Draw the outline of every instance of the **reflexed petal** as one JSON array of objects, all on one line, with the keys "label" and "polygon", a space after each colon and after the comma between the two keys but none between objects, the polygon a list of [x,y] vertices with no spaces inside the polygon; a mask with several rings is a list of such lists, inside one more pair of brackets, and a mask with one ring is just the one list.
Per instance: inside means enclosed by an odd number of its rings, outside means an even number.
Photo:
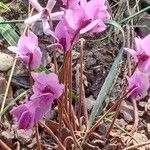
[{"label": "reflexed petal", "polygon": [[22,104],[24,105],[21,105],[17,107],[13,107],[13,108],[10,112],[10,114],[16,117],[17,121],[18,121],[24,111],[27,111],[29,109],[25,106],[27,105]]},{"label": "reflexed petal", "polygon": [[51,11],[55,5],[56,4],[56,0],[48,0],[47,5],[46,7]]},{"label": "reflexed petal", "polygon": [[56,43],[52,44],[46,47],[50,48],[54,48],[54,47],[58,48],[63,49],[62,45],[59,43]]},{"label": "reflexed petal", "polygon": [[141,47],[144,51],[146,54],[150,56],[150,34],[148,35],[144,38],[142,39],[141,43]]},{"label": "reflexed petal", "polygon": [[38,0],[29,0],[30,4],[39,12],[40,12],[44,9],[43,8],[38,2]]},{"label": "reflexed petal", "polygon": [[50,31],[48,30],[50,30],[50,26],[47,20],[42,19],[43,32],[47,35],[49,35]]},{"label": "reflexed petal", "polygon": [[80,30],[80,33],[83,34],[91,30],[98,25],[99,21],[100,20],[94,20],[93,22],[89,24],[84,28]]},{"label": "reflexed petal", "polygon": [[80,0],[80,4],[83,9],[87,4],[87,0]]},{"label": "reflexed petal", "polygon": [[32,32],[31,31],[27,37],[25,34],[21,35],[21,37],[19,39],[18,44],[18,48],[21,53],[24,54],[30,53],[30,46],[31,48],[37,46],[38,46],[38,39],[36,35]]},{"label": "reflexed petal", "polygon": [[36,82],[40,83],[41,84],[48,85],[48,83],[53,85],[54,84],[58,84],[59,83],[58,78],[58,76],[54,73],[47,74],[44,72],[39,73],[31,72],[31,74],[33,78],[35,81]]},{"label": "reflexed petal", "polygon": [[141,72],[148,73],[150,72],[150,58],[149,58],[146,60],[138,63],[138,68]]},{"label": "reflexed petal", "polygon": [[29,58],[30,60],[29,56],[20,55],[16,57],[16,58],[26,64],[30,63],[29,62]]},{"label": "reflexed petal", "polygon": [[31,121],[31,117],[32,117],[29,111],[26,111],[22,113],[20,118],[18,122],[18,128],[21,129],[29,129]]},{"label": "reflexed petal", "polygon": [[42,52],[41,52],[39,47],[35,48],[32,55],[32,59],[30,65],[31,69],[35,69],[40,66],[42,57]]},{"label": "reflexed petal", "polygon": [[128,77],[128,85],[127,89],[129,90],[133,89],[134,86],[136,88],[130,92],[130,97],[135,100],[139,100],[143,98],[147,95],[147,92],[150,86],[150,84],[149,79],[147,75],[143,73],[138,70],[137,69],[131,77]]},{"label": "reflexed petal", "polygon": [[41,17],[42,13],[38,13],[38,14],[32,16],[28,18],[23,22],[26,24],[31,24],[37,22],[35,21],[41,20]]},{"label": "reflexed petal", "polygon": [[59,20],[63,17],[61,16],[64,16],[64,12],[62,11],[58,11],[60,12],[51,13],[50,15],[53,21],[54,20]]},{"label": "reflexed petal", "polygon": [[15,53],[19,55],[21,54],[19,51],[17,47],[13,46],[10,46],[6,49],[10,50],[10,51]]}]

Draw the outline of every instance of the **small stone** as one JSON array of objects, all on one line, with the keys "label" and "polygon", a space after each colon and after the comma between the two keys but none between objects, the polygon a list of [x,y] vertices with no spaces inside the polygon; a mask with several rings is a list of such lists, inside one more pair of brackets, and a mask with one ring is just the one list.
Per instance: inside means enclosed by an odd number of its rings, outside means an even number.
[{"label": "small stone", "polygon": [[12,67],[13,63],[13,57],[9,55],[4,53],[0,53],[0,71],[7,71],[8,70]]},{"label": "small stone", "polygon": [[[1,77],[0,78],[0,106],[2,103],[3,99],[7,85],[7,82],[5,78]],[[9,103],[12,97],[13,97],[13,93],[12,88],[10,85],[9,89],[6,101],[6,103]]]},{"label": "small stone", "polygon": [[3,139],[1,140],[5,141],[6,144],[10,146],[14,145],[13,144],[14,134],[13,132],[9,132],[8,130],[6,131],[1,132],[0,139]]},{"label": "small stone", "polygon": [[17,131],[18,137],[18,141],[19,139],[20,143],[24,145],[31,142],[33,137],[33,131],[31,129],[27,131],[23,130],[19,130]]}]

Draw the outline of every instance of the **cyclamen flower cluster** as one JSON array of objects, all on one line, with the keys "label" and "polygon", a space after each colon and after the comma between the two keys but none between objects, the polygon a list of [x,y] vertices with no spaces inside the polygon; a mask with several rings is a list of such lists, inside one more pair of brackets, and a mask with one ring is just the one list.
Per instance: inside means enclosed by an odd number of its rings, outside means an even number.
[{"label": "cyclamen flower cluster", "polygon": [[54,100],[58,99],[61,95],[63,91],[63,85],[61,84],[59,84],[58,76],[57,75],[53,73],[47,74],[45,72],[37,73],[32,72],[32,76],[35,82],[33,86],[33,95],[30,97],[26,97],[25,102],[25,103],[17,107],[14,107],[10,112],[17,120],[19,129],[29,129],[33,127],[35,123],[38,123],[41,118],[42,120],[43,115],[51,109],[51,106]]},{"label": "cyclamen flower cluster", "polygon": [[[63,11],[55,12],[56,13],[51,13],[54,6],[56,2],[55,0],[48,0],[47,6],[44,8],[35,0],[28,0],[31,4],[39,13],[25,20],[25,23],[30,24],[32,24],[39,20],[42,20],[44,33],[48,35],[52,35],[57,41],[56,45],[58,46],[65,52],[69,51],[74,43],[78,41],[79,37],[79,34],[88,33],[102,32],[106,29],[106,25],[103,22],[104,20],[109,18],[110,16],[105,5],[105,0],[92,0],[88,2],[86,1],[88,0],[63,0],[63,4],[66,5],[66,9],[63,9]],[[57,18],[57,20],[61,19],[60,20],[56,27],[54,31],[52,31],[50,25],[49,21],[56,20]]]},{"label": "cyclamen flower cluster", "polygon": [[[63,8],[62,11],[55,12],[53,13],[52,11],[56,3],[56,0],[48,0],[46,7],[44,8],[39,4],[37,0],[29,0],[30,4],[38,11],[38,13],[26,19],[25,22],[27,24],[33,24],[37,21],[42,21],[43,31],[46,35],[53,36],[57,42],[49,46],[56,46],[60,47],[63,51],[65,53],[71,49],[74,43],[78,41],[80,33],[81,34],[87,33],[91,34],[97,32],[101,32],[105,30],[107,26],[102,22],[106,19],[110,17],[109,13],[107,12],[107,8],[105,5],[105,0],[92,0],[88,2],[85,0],[62,0],[63,4],[65,5],[66,9]],[[26,96],[25,103],[19,106],[12,109],[10,113],[17,119],[19,129],[28,129],[33,127],[35,123],[37,123],[43,116],[51,107],[54,100],[59,98],[63,92],[63,85],[59,83],[58,76],[53,73],[47,74],[43,72],[39,73],[32,72],[31,74],[33,79],[34,79],[33,92],[32,96]],[[28,65],[29,71],[32,71],[40,66],[41,63],[42,53],[38,45],[38,38],[34,33],[30,31],[26,36],[26,34],[22,34],[18,42],[17,47],[13,46],[9,47],[8,49],[17,54],[17,59],[24,63],[24,64]],[[52,20],[60,20],[54,30],[52,30]]]},{"label": "cyclamen flower cluster", "polygon": [[146,38],[141,39],[140,37],[136,38],[135,37],[136,51],[132,49],[127,49],[129,48],[125,49],[133,56],[134,60],[137,64],[137,68],[134,73],[131,77],[127,77],[128,83],[129,84],[127,89],[129,90],[127,91],[131,90],[129,94],[130,98],[134,100],[139,100],[143,98],[147,95],[147,92],[150,87],[150,83],[148,75],[149,75],[150,69],[150,38],[150,34],[145,37]]}]

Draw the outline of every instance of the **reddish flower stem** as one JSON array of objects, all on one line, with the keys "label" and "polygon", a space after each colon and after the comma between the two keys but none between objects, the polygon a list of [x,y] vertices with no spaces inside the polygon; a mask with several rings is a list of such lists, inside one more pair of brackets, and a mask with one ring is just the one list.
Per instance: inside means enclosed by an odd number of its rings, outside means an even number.
[{"label": "reddish flower stem", "polygon": [[60,150],[66,150],[62,143],[60,141],[57,137],[52,131],[53,130],[49,130],[51,129],[46,125],[44,123],[40,122],[40,125],[45,128],[48,133],[52,136],[59,146]]},{"label": "reddish flower stem", "polygon": [[38,124],[37,122],[35,125],[35,135],[37,143],[37,148],[38,150],[42,150],[41,144],[39,139],[40,139],[39,135]]},{"label": "reddish flower stem", "polygon": [[138,124],[139,120],[138,111],[137,104],[136,100],[133,99],[132,101],[134,113],[134,122],[133,126],[131,130],[131,134],[132,133],[136,131],[137,131]]},{"label": "reddish flower stem", "polygon": [[79,92],[78,107],[78,113],[77,117],[78,115],[78,120],[80,120],[82,108],[83,102],[83,41],[84,43],[83,39],[81,40],[80,41],[81,45],[80,52],[80,70],[79,68],[80,72],[80,78],[79,82],[80,80],[79,87]]},{"label": "reddish flower stem", "polygon": [[[126,92],[126,86],[123,91],[124,91],[124,92],[121,97],[117,106],[115,115],[110,126],[105,135],[105,137],[108,137],[109,134],[112,129],[117,118],[119,114],[120,108],[123,101],[126,97],[130,91]],[[132,90],[132,89],[131,88],[131,90]]]},{"label": "reddish flower stem", "polygon": [[4,150],[13,150],[9,147],[8,147],[0,138],[0,147]]}]

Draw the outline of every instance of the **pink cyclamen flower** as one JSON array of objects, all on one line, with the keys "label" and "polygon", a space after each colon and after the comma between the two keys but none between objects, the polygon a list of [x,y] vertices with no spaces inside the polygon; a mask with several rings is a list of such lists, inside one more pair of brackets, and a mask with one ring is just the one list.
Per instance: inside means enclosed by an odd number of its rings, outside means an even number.
[{"label": "pink cyclamen flower", "polygon": [[78,5],[80,4],[78,4],[80,0],[62,0],[63,5],[67,8],[65,9],[75,9],[80,6]]},{"label": "pink cyclamen flower", "polygon": [[38,97],[34,99],[32,99],[32,100],[27,97],[25,101],[26,101],[25,103],[17,107],[12,107],[14,108],[10,111],[10,115],[11,113],[16,119],[18,126],[19,129],[29,129],[33,127],[35,123],[38,123],[41,118],[42,120],[43,115],[51,109],[51,106],[53,101],[48,100],[50,99],[49,96],[44,96],[42,97]]},{"label": "pink cyclamen flower", "polygon": [[78,40],[78,36],[77,31],[74,30],[69,27],[65,19],[63,18],[57,25],[55,29],[55,32],[50,31],[52,32],[50,34],[56,39],[57,43],[50,45],[49,47],[55,46],[60,47],[63,51],[65,53],[71,49],[73,44]]},{"label": "pink cyclamen flower", "polygon": [[141,39],[140,37],[136,38],[135,39],[136,50],[126,48],[126,49],[133,57],[135,61],[138,65],[138,69],[143,72],[148,73],[146,72],[150,72],[150,34],[145,37],[146,38]]},{"label": "pink cyclamen flower", "polygon": [[34,94],[31,97],[31,99],[35,99],[37,97],[49,96],[49,101],[53,101],[54,99],[58,99],[61,95],[63,91],[64,86],[62,86],[64,85],[59,83],[58,76],[54,73],[47,74],[44,72],[38,73],[32,72],[31,74],[35,82],[33,86],[33,90]]},{"label": "pink cyclamen flower", "polygon": [[39,121],[44,115],[46,113],[50,110],[52,105],[54,101],[55,100],[59,98],[63,92],[63,87],[65,87],[61,84],[59,84],[58,76],[57,75],[53,73],[47,74],[43,72],[39,73],[36,73],[32,72],[32,76],[35,82],[33,86],[33,94],[30,98],[28,97],[26,98],[25,103],[17,107],[14,107],[10,112],[16,119],[18,124],[18,128],[21,129],[29,129],[33,127],[35,123],[39,122]]},{"label": "pink cyclamen flower", "polygon": [[29,0],[30,3],[39,13],[33,16],[26,19],[25,22],[26,24],[30,24],[34,23],[39,20],[41,20],[43,25],[43,31],[45,34],[49,34],[50,27],[49,20],[51,23],[51,20],[59,20],[64,13],[63,11],[55,12],[56,13],[51,13],[54,6],[55,6],[56,2],[56,0],[48,0],[46,7],[44,8],[39,4],[37,0]]},{"label": "pink cyclamen flower", "polygon": [[128,96],[134,100],[139,100],[143,98],[147,95],[147,92],[150,86],[149,78],[148,78],[147,74],[143,73],[138,70],[137,69],[131,77],[127,77],[128,83],[127,91],[130,91],[128,95]]},{"label": "pink cyclamen flower", "polygon": [[31,31],[27,37],[25,34],[22,34],[20,38],[19,39],[17,47],[13,46],[8,47],[9,50],[17,54],[18,54],[17,59],[21,60],[24,63],[29,65],[30,69],[32,69],[32,70],[38,67],[41,63],[42,54],[39,47],[38,46],[38,39],[36,35],[32,32]]},{"label": "pink cyclamen flower", "polygon": [[105,30],[106,28],[106,26],[103,21],[106,19],[108,19],[110,16],[108,12],[107,13],[107,8],[105,4],[105,0],[92,0],[88,2],[86,1],[88,0],[80,0],[80,5],[76,6],[76,9],[70,9],[66,10],[66,12],[65,17],[70,27],[75,30],[79,30],[80,28],[80,34],[87,33],[92,33],[101,32]]}]

